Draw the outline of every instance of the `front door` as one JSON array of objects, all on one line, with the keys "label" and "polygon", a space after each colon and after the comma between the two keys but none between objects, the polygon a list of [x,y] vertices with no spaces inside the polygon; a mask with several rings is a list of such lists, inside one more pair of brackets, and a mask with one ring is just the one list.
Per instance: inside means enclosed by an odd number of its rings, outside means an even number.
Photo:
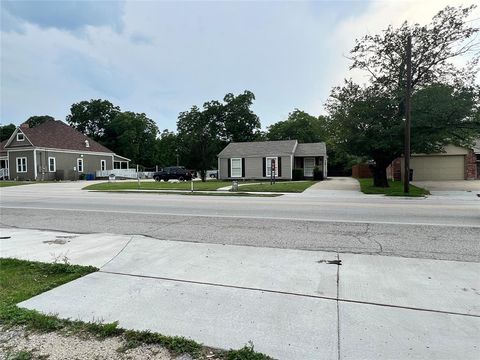
[{"label": "front door", "polygon": [[315,158],[313,157],[307,157],[305,158],[304,159],[304,176],[307,177],[313,177],[313,172],[315,165]]}]

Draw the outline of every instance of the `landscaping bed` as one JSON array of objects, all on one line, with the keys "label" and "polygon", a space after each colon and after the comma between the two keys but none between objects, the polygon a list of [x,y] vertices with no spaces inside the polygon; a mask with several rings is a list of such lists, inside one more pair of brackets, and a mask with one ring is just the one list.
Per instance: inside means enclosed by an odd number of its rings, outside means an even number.
[{"label": "landscaping bed", "polygon": [[98,268],[58,263],[50,264],[20,260],[0,258],[0,353],[5,354],[5,359],[51,359],[69,359],[73,358],[90,359],[157,359],[161,360],[180,359],[184,360],[196,358],[201,359],[256,360],[265,360],[270,358],[254,351],[252,346],[246,346],[239,350],[224,351],[205,347],[192,340],[181,337],[172,337],[146,331],[139,332],[120,328],[116,322],[107,324],[93,323],[63,319],[50,315],[44,315],[36,311],[19,308],[16,304],[63,284],[98,270]]},{"label": "landscaping bed", "polygon": [[397,181],[389,181],[389,187],[387,188],[374,187],[372,178],[364,178],[362,179],[358,179],[361,187],[361,191],[366,194],[383,194],[387,196],[396,196],[419,197],[423,197],[430,194],[428,190],[415,186],[410,184],[410,193],[404,193],[403,188],[403,182]]}]

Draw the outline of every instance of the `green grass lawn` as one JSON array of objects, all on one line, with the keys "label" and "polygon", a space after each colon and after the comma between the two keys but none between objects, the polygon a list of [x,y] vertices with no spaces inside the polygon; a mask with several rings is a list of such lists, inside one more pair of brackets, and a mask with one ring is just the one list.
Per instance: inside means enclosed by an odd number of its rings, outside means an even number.
[{"label": "green grass lawn", "polygon": [[16,181],[8,180],[4,180],[0,181],[0,187],[9,187],[13,186],[26,185],[34,183],[32,182]]},{"label": "green grass lawn", "polygon": [[[101,339],[114,336],[118,336],[124,338],[124,345],[116,351],[120,351],[146,344],[159,344],[176,355],[187,353],[196,358],[206,358],[205,355],[210,349],[205,348],[200,344],[192,340],[176,336],[167,336],[147,331],[136,331],[119,328],[117,322],[104,324],[98,323],[88,323],[59,318],[51,315],[44,315],[36,311],[19,308],[16,304],[51,289],[90,273],[99,270],[90,266],[69,265],[61,263],[51,264],[12,259],[0,258],[0,326],[7,328],[15,326],[23,326],[29,331],[48,332],[56,331],[66,336],[78,334],[88,334]],[[252,345],[247,345],[239,350],[217,351],[221,358],[232,360],[269,360],[268,356],[255,352]],[[25,356],[29,355],[31,357],[18,357],[24,353],[19,351],[14,358],[31,359],[33,354],[25,352]]]},{"label": "green grass lawn", "polygon": [[[104,191],[113,190],[186,190],[191,190],[191,182],[187,181],[175,183],[148,181],[150,182],[140,181],[140,188],[137,181],[120,181],[112,183],[107,182],[89,185],[83,188],[85,190],[100,190]],[[194,181],[194,190],[214,191],[221,187],[232,186],[232,181],[208,181],[206,182]]]},{"label": "green grass lawn", "polygon": [[422,197],[430,194],[429,191],[419,187],[410,184],[410,191],[408,194],[403,192],[403,183],[399,181],[389,181],[389,187],[385,188],[373,187],[373,178],[368,178],[364,179],[358,179],[361,187],[361,191],[366,194],[383,194],[387,196],[399,196]]},{"label": "green grass lawn", "polygon": [[270,182],[263,182],[258,184],[246,185],[239,186],[239,191],[250,192],[289,192],[300,193],[315,183],[315,181],[279,181],[271,185]]}]

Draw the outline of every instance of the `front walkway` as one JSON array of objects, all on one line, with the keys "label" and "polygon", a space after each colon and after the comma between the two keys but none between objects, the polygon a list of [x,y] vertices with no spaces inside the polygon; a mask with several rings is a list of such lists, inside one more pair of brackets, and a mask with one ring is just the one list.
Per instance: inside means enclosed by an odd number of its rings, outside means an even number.
[{"label": "front walkway", "polygon": [[113,235],[85,235],[1,228],[0,248],[3,256],[52,261],[52,254],[66,254],[72,263],[89,264],[100,267],[100,271],[54,289],[21,303],[21,307],[56,314],[61,317],[90,321],[101,319],[106,322],[118,321],[121,327],[189,337],[208,346],[224,348],[239,348],[251,340],[256,350],[280,359],[454,359],[478,359],[480,354],[477,342],[480,329],[480,313],[478,277],[480,264],[474,263],[323,252],[167,241],[139,236]]}]

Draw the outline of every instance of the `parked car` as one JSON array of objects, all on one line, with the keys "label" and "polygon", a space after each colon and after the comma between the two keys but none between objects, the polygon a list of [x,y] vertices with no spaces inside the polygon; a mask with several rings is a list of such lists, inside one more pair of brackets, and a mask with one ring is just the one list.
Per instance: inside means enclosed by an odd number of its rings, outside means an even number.
[{"label": "parked car", "polygon": [[162,180],[167,181],[172,179],[176,179],[182,181],[187,180],[191,180],[192,178],[192,173],[189,171],[184,168],[186,167],[180,166],[173,166],[171,167],[167,167],[153,174],[153,177],[155,181],[160,181]]},{"label": "parked car", "polygon": [[207,170],[206,173],[206,177],[209,178],[215,179],[218,178],[218,170]]}]

